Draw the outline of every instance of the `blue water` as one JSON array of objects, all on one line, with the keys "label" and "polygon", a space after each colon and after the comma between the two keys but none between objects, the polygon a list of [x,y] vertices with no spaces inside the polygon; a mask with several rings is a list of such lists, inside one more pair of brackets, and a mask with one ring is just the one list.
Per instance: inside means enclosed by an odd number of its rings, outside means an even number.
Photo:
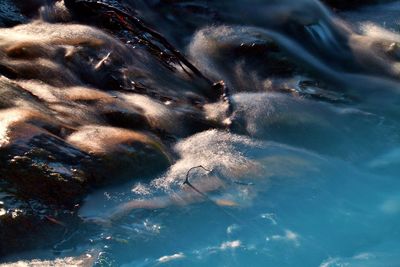
[{"label": "blue water", "polygon": [[[103,190],[89,197],[81,212],[81,216],[97,221],[94,225],[78,232],[57,248],[63,251],[60,258],[73,255],[91,255],[96,258],[95,266],[400,266],[400,182],[397,175],[399,168],[399,157],[395,150],[387,154],[377,155],[375,160],[351,162],[332,155],[328,156],[307,150],[272,142],[216,131],[208,131],[181,141],[175,148],[183,157],[154,183],[145,180]],[[110,222],[106,218],[121,204],[131,200],[144,199],[167,203],[168,196],[182,193],[181,183],[187,166],[201,163],[214,171],[210,173],[200,171],[192,173],[192,184],[221,179],[228,184],[205,193],[214,201],[205,200],[201,198],[185,199],[162,208],[136,209],[126,212]],[[373,136],[369,141],[355,145],[352,149],[372,149],[379,136]],[[237,206],[215,205],[218,198],[234,202]],[[236,170],[231,171],[230,164],[242,166]],[[339,144],[348,141],[344,137]],[[374,122],[366,120],[366,124]]]},{"label": "blue water", "polygon": [[[232,95],[235,111],[231,119],[239,125],[234,131],[209,130],[178,140],[174,147],[178,159],[165,173],[133,181],[127,184],[98,191],[88,197],[78,213],[87,223],[50,251],[37,251],[13,257],[10,261],[35,258],[53,261],[78,261],[82,264],[101,266],[306,266],[336,267],[343,266],[371,266],[400,267],[400,163],[399,82],[390,76],[397,71],[398,62],[385,62],[391,67],[388,76],[372,74],[374,69],[364,73],[348,71],[339,58],[335,65],[312,49],[308,51],[296,40],[292,40],[259,25],[255,17],[249,24],[257,25],[243,29],[237,26],[206,29],[216,43],[205,42],[201,33],[193,37],[188,49],[198,67],[206,72],[219,73],[234,89]],[[311,73],[337,80],[333,85],[346,87],[348,95],[340,102],[318,100],[298,94],[302,89],[293,85],[308,77],[293,77],[283,82],[242,72],[239,65],[232,68],[212,61],[217,45],[228,47],[231,43],[260,41],[263,34],[270,34],[275,41],[294,54],[296,59],[311,69]],[[386,32],[382,23],[369,19],[400,6],[397,2],[391,6],[381,6],[379,14],[374,14],[370,8],[358,13],[347,13],[340,16],[353,20],[360,33],[372,39],[379,35],[391,42],[400,40],[398,33],[393,31],[397,22],[392,13],[384,17],[391,22]],[[334,35],[330,24],[314,24],[308,31],[313,38],[325,38],[319,48],[331,51]],[[203,195],[183,184],[187,170],[199,164],[212,171],[196,170],[190,175],[190,181]],[[318,89],[330,100],[343,97],[337,91],[329,92],[319,88],[308,88],[305,93],[311,95]],[[365,60],[369,55],[361,43],[353,44],[353,52]],[[294,89],[292,94],[273,91],[274,83]],[[360,37],[341,29],[353,41]],[[234,87],[244,81],[250,89]],[[219,107],[210,105],[207,110],[212,114]],[[247,29],[255,32],[247,35]],[[227,68],[221,72],[221,65]]]},{"label": "blue water", "polygon": [[[98,245],[103,252],[99,266],[110,264],[118,266],[262,266],[400,266],[400,182],[396,176],[375,175],[366,169],[338,159],[310,155],[305,152],[296,152],[294,158],[288,159],[291,163],[274,163],[273,175],[266,177],[262,175],[254,181],[254,185],[234,186],[235,198],[245,203],[234,208],[218,207],[209,201],[181,207],[171,207],[160,210],[133,212],[110,228],[104,229]],[[279,156],[279,160],[293,156],[293,152]],[[269,153],[267,147],[258,152],[258,156]],[[116,190],[111,196],[130,193]],[[256,189],[252,188],[257,186],[256,195],[248,192]],[[220,196],[228,193],[221,191]]]}]

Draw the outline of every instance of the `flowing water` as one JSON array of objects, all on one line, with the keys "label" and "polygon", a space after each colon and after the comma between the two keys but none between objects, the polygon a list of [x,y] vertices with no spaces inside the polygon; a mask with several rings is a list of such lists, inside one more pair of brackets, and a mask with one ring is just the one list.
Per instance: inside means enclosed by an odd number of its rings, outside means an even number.
[{"label": "flowing water", "polygon": [[[223,80],[230,89],[231,112],[228,116],[224,102],[210,102],[203,106],[208,120],[223,121],[229,128],[208,129],[192,132],[182,126],[182,117],[188,107],[171,108],[144,95],[129,96],[119,93],[118,98],[141,107],[154,124],[180,137],[170,143],[176,158],[166,172],[98,190],[88,196],[79,211],[79,216],[88,222],[51,249],[25,252],[7,257],[3,262],[19,264],[58,265],[134,266],[400,266],[400,78],[400,27],[398,17],[400,6],[398,1],[344,12],[334,13],[321,2],[309,0],[230,1],[170,1],[176,6],[175,13],[158,8],[158,1],[126,1],[148,22],[175,44],[202,73],[213,80]],[[145,57],[138,52],[131,52],[116,40],[92,28],[76,25],[70,27],[44,26],[38,23],[1,31],[0,45],[7,45],[9,35],[32,31],[40,34],[33,38],[36,43],[44,42],[49,48],[56,43],[72,44],[75,37],[102,40],[113,50],[117,61],[132,61],[135,69],[140,69],[138,76],[160,90],[171,90],[174,97],[179,98],[190,85],[175,77],[170,77],[161,69],[140,61]],[[74,74],[64,73],[46,59],[40,59],[55,76],[48,81],[48,90],[38,90],[38,85],[31,80],[19,82],[32,91],[41,93],[46,101],[64,96],[50,94],[58,87],[76,85]],[[51,21],[58,11],[42,9],[42,19]],[[198,168],[189,173],[191,187],[184,184],[188,169],[201,165],[208,170]],[[93,120],[88,110],[86,115],[74,114],[88,121]],[[21,61],[14,69],[30,63]],[[36,54],[43,53],[32,45]]]}]

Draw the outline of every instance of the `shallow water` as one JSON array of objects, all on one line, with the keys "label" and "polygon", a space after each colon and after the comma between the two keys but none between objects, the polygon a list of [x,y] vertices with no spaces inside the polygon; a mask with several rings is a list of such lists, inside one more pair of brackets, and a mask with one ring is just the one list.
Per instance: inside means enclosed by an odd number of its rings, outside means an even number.
[{"label": "shallow water", "polygon": [[[332,13],[317,1],[250,1],[244,4],[239,1],[221,1],[207,4],[221,12],[222,26],[204,24],[180,44],[198,68],[211,77],[224,80],[232,92],[233,113],[228,119],[233,122],[230,130],[207,130],[177,139],[173,146],[177,159],[167,171],[159,175],[100,190],[88,196],[78,214],[88,222],[50,250],[34,251],[8,257],[4,262],[30,265],[35,258],[39,265],[66,264],[105,266],[318,266],[325,267],[348,266],[400,266],[400,140],[399,105],[400,101],[399,65],[400,56],[389,57],[386,53],[392,43],[400,42],[396,12],[399,2],[337,14]],[[283,74],[267,64],[271,58],[254,56],[250,48],[265,49],[270,40],[276,42],[299,70]],[[163,106],[158,106],[143,96],[136,96],[135,101],[140,102],[157,124],[180,133],[178,118]],[[156,26],[155,10],[138,0],[143,15]],[[221,117],[220,103],[210,103],[205,109],[209,118]],[[197,169],[190,174],[190,183],[207,197],[183,184],[188,170],[200,164],[211,171]],[[324,84],[301,86],[302,82],[316,78]],[[170,29],[167,36],[174,40],[177,31]],[[270,17],[263,18],[269,7],[275,11]],[[171,19],[170,24],[158,25],[160,29],[171,27],[175,21]],[[252,10],[253,17],[245,16]],[[381,15],[387,20],[382,24]],[[247,46],[250,50],[239,50]]]},{"label": "shallow water", "polygon": [[[81,230],[56,248],[66,255],[92,254],[97,260],[96,266],[208,266],[267,266],[399,266],[400,231],[399,227],[400,213],[399,183],[397,175],[377,175],[372,173],[367,162],[360,166],[338,159],[288,147],[275,143],[257,144],[258,148],[249,148],[248,140],[236,139],[239,137],[210,131],[191,140],[191,145],[201,140],[208,145],[209,138],[219,139],[221,157],[233,164],[245,165],[248,160],[265,168],[255,175],[233,174],[225,179],[239,176],[250,184],[232,184],[222,190],[218,190],[209,195],[213,200],[220,199],[230,200],[236,203],[235,207],[218,206],[209,201],[182,205],[177,204],[161,209],[137,209],[112,222]],[[168,187],[168,195],[173,194],[171,185],[158,185],[149,186],[144,182],[106,190],[90,196],[80,215],[90,218],[107,215],[115,206],[128,200],[153,198],[156,193],[163,195],[164,188]],[[222,162],[215,162],[208,150],[198,147],[195,163],[218,169]],[[184,165],[194,164],[190,154],[185,162],[178,162],[168,174],[172,176],[184,170]],[[47,252],[35,252],[29,256],[36,258],[41,254],[44,259],[53,258]],[[238,140],[240,145],[237,149],[232,147]],[[230,171],[221,169],[220,173]],[[205,178],[202,174],[198,179]]]},{"label": "shallow water", "polygon": [[[103,260],[117,265],[134,266],[152,266],[165,263],[169,266],[222,266],[263,266],[267,265],[292,266],[342,266],[346,264],[350,266],[398,266],[400,203],[398,195],[400,184],[396,176],[373,175],[366,167],[358,167],[338,159],[320,156],[269,143],[256,150],[250,149],[246,155],[265,168],[256,179],[252,176],[243,178],[253,181],[253,185],[233,185],[227,190],[215,193],[212,197],[234,200],[238,207],[219,207],[210,202],[168,208],[164,210],[153,210],[151,214],[141,211],[134,212],[102,231],[98,245],[104,251]],[[128,190],[118,189],[88,199],[89,208],[87,212],[109,210],[112,203],[128,198],[134,198],[134,193]],[[216,163],[198,158],[201,164],[208,166]],[[137,184],[127,188],[138,189]]]}]

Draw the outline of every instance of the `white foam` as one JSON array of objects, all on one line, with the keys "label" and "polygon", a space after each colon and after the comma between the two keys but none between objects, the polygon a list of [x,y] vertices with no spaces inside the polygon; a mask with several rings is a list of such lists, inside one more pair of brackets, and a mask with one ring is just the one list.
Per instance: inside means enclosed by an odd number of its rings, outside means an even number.
[{"label": "white foam", "polygon": [[241,242],[240,240],[237,240],[233,241],[228,241],[221,244],[220,249],[222,250],[231,249],[235,249],[241,246]]},{"label": "white foam", "polygon": [[297,247],[300,246],[300,240],[299,242],[300,237],[298,234],[290,230],[285,230],[285,231],[284,235],[274,235],[269,239],[277,241],[283,241],[291,243],[295,246]]},{"label": "white foam", "polygon": [[[253,140],[247,137],[237,135],[226,132],[215,130],[210,130],[192,136],[178,143],[175,147],[176,152],[179,154],[180,158],[170,169],[166,175],[154,181],[152,184],[159,188],[169,188],[173,185],[182,184],[189,169],[195,166],[202,165],[211,170],[217,170],[223,175],[227,177],[236,178],[240,177],[253,171],[259,167],[258,163],[246,157],[241,150],[248,148],[260,147],[262,143]],[[202,175],[202,180],[204,181],[206,176],[203,170]],[[213,182],[214,178],[210,178],[209,183]],[[242,149],[238,150],[241,145]]]},{"label": "white foam", "polygon": [[175,260],[181,259],[185,257],[186,256],[182,253],[178,253],[176,254],[172,254],[174,255],[160,257],[158,260],[158,262],[163,263],[169,262]]}]

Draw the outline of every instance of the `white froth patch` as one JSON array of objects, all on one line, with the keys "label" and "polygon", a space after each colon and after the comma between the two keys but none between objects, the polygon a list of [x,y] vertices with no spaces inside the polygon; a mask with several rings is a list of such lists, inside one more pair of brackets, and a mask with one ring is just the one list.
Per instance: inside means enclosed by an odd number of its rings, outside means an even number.
[{"label": "white froth patch", "polygon": [[392,31],[386,29],[376,24],[369,22],[363,22],[365,23],[361,23],[360,30],[361,30],[363,34],[375,39],[380,39],[380,40],[384,39],[397,42],[400,42],[400,35]]},{"label": "white froth patch", "polygon": [[136,184],[132,189],[131,192],[138,195],[144,195],[142,196],[149,195],[151,194],[151,190],[145,185],[141,183]]},{"label": "white froth patch", "polygon": [[[210,170],[217,170],[226,177],[239,178],[247,174],[255,172],[261,168],[257,162],[247,157],[241,151],[247,148],[253,148],[262,146],[261,142],[254,141],[250,138],[216,130],[209,130],[192,136],[178,143],[175,147],[175,151],[179,154],[180,158],[170,169],[165,176],[155,180],[152,184],[160,188],[168,188],[174,184],[182,184],[185,178],[187,171],[194,166],[202,165]],[[203,186],[206,182],[207,172],[201,170],[193,171],[193,177],[196,173],[202,176]],[[208,182],[219,182],[210,180]]]},{"label": "white froth patch", "polygon": [[181,259],[185,257],[186,256],[182,253],[176,253],[178,254],[174,254],[169,256],[164,256],[158,259],[158,262],[163,263],[169,262],[175,260]]},{"label": "white froth patch", "polygon": [[19,81],[19,85],[24,89],[28,91],[37,97],[49,103],[58,103],[56,102],[61,100],[57,97],[56,92],[56,88],[42,82],[40,82],[29,80],[31,81]]},{"label": "white froth patch", "polygon": [[66,7],[64,3],[64,0],[60,1],[58,1],[51,6],[42,6],[39,10],[40,18],[44,21],[50,21],[57,20],[66,21],[66,22],[71,20],[71,15],[69,11]]},{"label": "white froth patch", "polygon": [[75,24],[51,24],[40,21],[36,21],[32,23],[21,25],[11,28],[1,29],[0,34],[0,46],[5,45],[12,45],[18,42],[35,42],[45,44],[67,45],[88,44],[95,46],[106,44],[112,46],[116,49],[123,49],[124,51],[122,44],[117,42],[110,36],[101,31],[89,26]]},{"label": "white froth patch", "polygon": [[223,250],[229,249],[233,249],[237,248],[241,246],[241,242],[240,240],[236,240],[234,241],[228,241],[221,244],[220,249]]},{"label": "white froth patch", "polygon": [[0,264],[0,267],[63,267],[67,266],[86,267],[93,266],[97,258],[98,254],[94,255],[88,253],[78,257],[70,257],[60,258],[53,260],[41,260],[37,259],[26,261],[19,261],[11,263]]},{"label": "white froth patch", "polygon": [[234,101],[237,108],[235,115],[239,120],[245,120],[246,130],[252,135],[258,135],[268,130],[268,127],[279,127],[276,125],[316,125],[320,127],[330,127],[329,121],[325,118],[333,116],[333,113],[329,106],[326,107],[304,99],[294,98],[283,94],[275,93],[242,93],[234,95]]},{"label": "white froth patch", "polygon": [[177,132],[181,123],[179,113],[173,110],[166,105],[151,98],[147,96],[136,94],[117,94],[118,98],[122,99],[127,103],[136,107],[142,110],[148,121],[153,127],[158,127],[166,130],[170,132]]},{"label": "white froth patch", "polygon": [[329,258],[325,260],[320,264],[320,266],[318,267],[327,267],[334,266],[333,264],[337,265],[335,264],[337,263],[339,259],[337,258]]},{"label": "white froth patch", "polygon": [[296,247],[300,246],[300,244],[299,240],[300,236],[296,233],[290,230],[285,230],[285,234],[283,235],[274,235],[270,238],[267,238],[267,240],[283,241],[293,243]]},{"label": "white froth patch", "polygon": [[229,117],[227,120],[226,116],[229,106],[227,103],[223,102],[217,102],[215,103],[207,104],[203,106],[206,115],[206,119],[213,121],[219,122],[222,121],[225,125],[229,125]]},{"label": "white froth patch", "polygon": [[4,121],[0,121],[0,148],[6,146],[9,142],[10,141],[9,134],[9,130],[7,126],[9,126]]},{"label": "white froth patch", "polygon": [[378,253],[364,252],[351,257],[343,257],[329,258],[322,262],[319,267],[328,267],[349,266],[397,266],[397,259],[397,253],[393,255],[386,253]]},{"label": "white froth patch", "polygon": [[375,256],[370,253],[362,253],[358,254],[352,258],[359,260],[368,260],[374,257]]}]

